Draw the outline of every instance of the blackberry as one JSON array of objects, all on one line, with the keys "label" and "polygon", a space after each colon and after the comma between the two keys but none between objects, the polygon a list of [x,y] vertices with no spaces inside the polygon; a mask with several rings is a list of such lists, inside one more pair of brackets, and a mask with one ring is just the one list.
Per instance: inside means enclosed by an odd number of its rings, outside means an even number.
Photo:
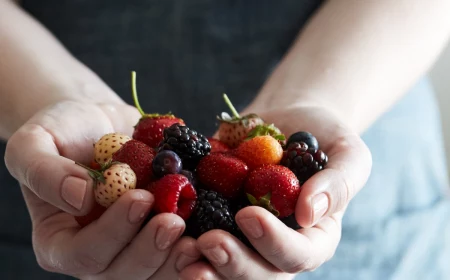
[{"label": "blackberry", "polygon": [[328,158],[326,154],[321,150],[313,151],[309,149],[307,144],[303,142],[294,142],[290,143],[287,149],[284,153],[281,162],[281,164],[289,168],[296,175],[302,185],[306,181],[316,173],[324,168],[328,162]]},{"label": "blackberry", "polygon": [[233,213],[231,211],[230,202],[220,194],[214,191],[199,189],[197,193],[197,202],[191,219],[193,223],[191,225],[195,227],[198,236],[208,231],[215,229],[220,229],[232,233],[236,232],[237,226],[235,222]]},{"label": "blackberry", "polygon": [[297,222],[295,216],[295,214],[292,214],[288,216],[280,219],[286,226],[295,230],[301,229],[302,228]]},{"label": "blackberry", "polygon": [[211,190],[200,189],[196,192],[198,196],[196,206],[192,215],[187,222],[185,235],[197,238],[204,233],[214,229],[218,229],[226,231],[233,235],[250,248],[254,249],[252,245],[239,228],[236,223],[234,217],[236,212],[232,211],[239,207],[243,207],[243,203],[238,206],[233,204],[219,193]]},{"label": "blackberry", "polygon": [[311,133],[303,131],[299,131],[291,135],[287,141],[287,142],[286,146],[289,147],[291,143],[298,142],[303,142],[308,145],[309,149],[311,153],[315,153],[319,148],[319,144],[317,140]]},{"label": "blackberry", "polygon": [[182,160],[184,167],[190,169],[194,169],[199,160],[203,157],[209,154],[211,150],[211,146],[209,142],[206,137],[196,131],[191,129],[186,126],[181,125],[177,123],[172,125],[169,127],[164,129],[163,139],[159,146],[159,151],[164,150],[170,150],[175,152]]}]

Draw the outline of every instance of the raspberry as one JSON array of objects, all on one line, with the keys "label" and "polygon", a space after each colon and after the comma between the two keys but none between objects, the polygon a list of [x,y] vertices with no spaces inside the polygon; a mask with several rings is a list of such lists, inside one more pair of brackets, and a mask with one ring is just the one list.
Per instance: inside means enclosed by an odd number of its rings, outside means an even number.
[{"label": "raspberry", "polygon": [[283,153],[283,157],[281,161],[281,164],[287,167],[296,175],[300,182],[302,184],[319,171],[325,168],[325,167],[328,162],[328,158],[326,154],[321,150],[313,151],[309,148],[307,144],[303,142],[294,142],[289,144],[288,149]]}]

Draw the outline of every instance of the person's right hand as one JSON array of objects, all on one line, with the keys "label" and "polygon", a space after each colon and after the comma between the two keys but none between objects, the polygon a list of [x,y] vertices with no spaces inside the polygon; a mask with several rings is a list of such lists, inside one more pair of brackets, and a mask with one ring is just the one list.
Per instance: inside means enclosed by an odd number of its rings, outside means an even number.
[{"label": "person's right hand", "polygon": [[84,279],[177,279],[178,272],[199,258],[200,254],[193,239],[180,237],[186,225],[181,218],[173,214],[159,214],[139,231],[145,217],[150,211],[154,199],[150,192],[143,190],[132,190],[127,192],[96,221],[81,229],[74,220],[73,215],[83,215],[88,213],[94,205],[93,182],[85,170],[73,162],[89,163],[93,157],[92,144],[104,134],[116,131],[130,135],[132,127],[139,119],[139,113],[131,106],[119,104],[88,104],[66,100],[38,113],[17,131],[8,141],[5,158],[6,164],[10,172],[19,182],[32,219],[33,229],[33,245],[39,265],[46,270],[69,275]]}]

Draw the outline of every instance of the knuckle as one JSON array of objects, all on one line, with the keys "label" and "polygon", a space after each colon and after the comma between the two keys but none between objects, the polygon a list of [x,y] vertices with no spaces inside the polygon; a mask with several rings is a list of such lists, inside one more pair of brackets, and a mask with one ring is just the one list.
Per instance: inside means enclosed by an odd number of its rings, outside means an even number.
[{"label": "knuckle", "polygon": [[232,275],[229,277],[227,278],[232,279],[238,280],[241,279],[247,279],[248,274],[246,270],[240,269],[241,270],[237,270],[233,271]]},{"label": "knuckle", "polygon": [[287,273],[293,274],[302,272],[307,271],[312,267],[312,259],[310,258],[308,258],[303,261],[304,262],[299,262],[296,260],[286,261],[283,266],[282,270]]},{"label": "knuckle", "polygon": [[36,259],[39,266],[40,267],[44,270],[50,272],[57,272],[57,271],[54,266],[53,266],[46,260],[47,259],[41,256],[43,255],[37,254],[36,255]]},{"label": "knuckle", "polygon": [[39,159],[37,159],[32,161],[29,165],[25,167],[25,185],[31,188],[34,193],[40,198],[42,199],[43,193],[42,182],[41,184],[40,176],[43,172],[43,170],[47,165],[48,164],[44,161],[46,160]]},{"label": "knuckle", "polygon": [[125,247],[131,241],[125,232],[116,231],[118,232],[114,232],[109,234],[108,235],[104,237],[110,240],[108,241],[111,241],[111,243],[116,244],[121,247]]},{"label": "knuckle", "polygon": [[273,244],[269,250],[268,250],[266,254],[268,257],[275,258],[280,258],[284,256],[284,249],[282,245],[280,244]]},{"label": "knuckle", "polygon": [[99,259],[90,253],[86,252],[81,252],[76,255],[76,256],[74,261],[78,271],[83,272],[89,274],[95,274],[99,273],[103,271],[108,267],[108,263],[104,261]]},{"label": "knuckle", "polygon": [[8,170],[11,174],[14,177],[19,180],[20,179],[19,175],[16,171],[16,164],[17,160],[20,155],[19,152],[21,148],[20,145],[21,139],[23,139],[27,136],[21,131],[23,130],[19,130],[12,135],[7,143],[5,151],[5,164]]},{"label": "knuckle", "polygon": [[247,262],[242,262],[236,263],[238,262],[232,262],[230,265],[222,268],[223,271],[227,272],[227,279],[237,279],[235,280],[242,279],[248,279],[250,269],[252,268],[247,266],[242,265],[242,264]]},{"label": "knuckle", "polygon": [[166,259],[162,257],[156,259],[150,258],[149,257],[147,261],[139,261],[136,265],[142,268],[146,270],[144,271],[152,272],[158,270],[163,264],[165,260]]}]

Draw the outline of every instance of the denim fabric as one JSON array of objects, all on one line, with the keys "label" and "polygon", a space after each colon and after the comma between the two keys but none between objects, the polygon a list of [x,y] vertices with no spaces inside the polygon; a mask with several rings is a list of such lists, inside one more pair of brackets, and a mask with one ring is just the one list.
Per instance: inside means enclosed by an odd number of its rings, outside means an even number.
[{"label": "denim fabric", "polygon": [[395,280],[426,279],[441,280],[450,278],[450,204],[448,183],[438,107],[428,80],[423,79],[395,107],[379,119],[362,137],[371,150],[373,158],[373,167],[371,176],[366,186],[352,201],[344,217],[342,239],[333,259],[312,273],[301,274],[297,279],[334,279],[338,280],[357,279],[391,279]]},{"label": "denim fabric", "polygon": [[[188,1],[166,0],[101,1],[81,0],[22,0],[24,8],[47,27],[75,56],[92,69],[127,101],[131,102],[129,71],[138,71],[138,88],[142,105],[149,112],[172,112],[183,117],[190,126],[206,134],[212,133],[216,128],[213,120],[225,107],[220,97],[221,92],[227,92],[239,110],[245,107],[255,96],[270,71],[287,49],[305,23],[320,5],[322,1],[312,0],[287,0],[283,1],[259,0],[244,1],[232,0],[224,1],[202,0]],[[352,202],[345,217],[342,241],[334,258],[315,272],[303,274],[300,279],[445,279],[440,268],[450,258],[444,259],[443,232],[448,223],[449,203],[443,200],[446,189],[445,165],[437,110],[430,90],[426,82],[422,82],[363,136],[372,151],[374,160],[373,174],[367,186]],[[0,202],[0,279],[70,279],[62,276],[45,273],[36,264],[30,242],[31,232],[30,221],[19,189],[0,161],[0,180],[2,187]],[[0,145],[0,152],[4,153],[4,145]]]}]

